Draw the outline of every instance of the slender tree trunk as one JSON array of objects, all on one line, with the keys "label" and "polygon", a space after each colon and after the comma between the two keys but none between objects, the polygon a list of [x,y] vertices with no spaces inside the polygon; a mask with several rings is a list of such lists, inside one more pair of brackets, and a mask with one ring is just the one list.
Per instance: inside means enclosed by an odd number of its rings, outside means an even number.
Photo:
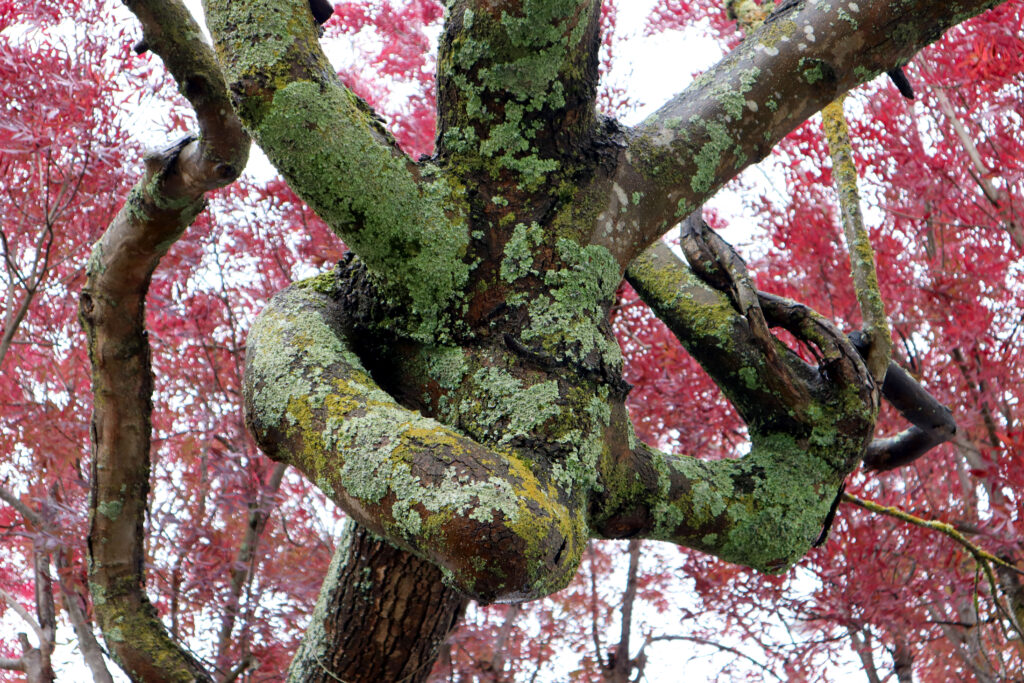
[{"label": "slender tree trunk", "polygon": [[349,520],[330,566],[309,628],[289,671],[288,680],[297,683],[364,683],[396,682],[413,683],[427,679],[443,642],[460,617],[468,601],[443,583],[440,570],[432,564],[398,549],[360,525]]},{"label": "slender tree trunk", "polygon": [[870,632],[866,629],[862,632],[853,627],[849,627],[848,631],[852,642],[853,648],[855,652],[861,660],[864,671],[869,683],[881,683],[877,668],[873,658]]},{"label": "slender tree trunk", "polygon": [[913,669],[914,655],[913,650],[901,639],[897,639],[893,652],[894,672],[899,683],[914,683]]},{"label": "slender tree trunk", "polygon": [[628,544],[629,563],[626,587],[622,598],[620,640],[614,651],[614,660],[610,662],[611,666],[604,671],[604,679],[610,683],[629,683],[630,676],[634,668],[634,662],[630,657],[630,640],[632,621],[632,614],[637,592],[639,560],[641,551],[642,543],[641,539],[631,539]]}]

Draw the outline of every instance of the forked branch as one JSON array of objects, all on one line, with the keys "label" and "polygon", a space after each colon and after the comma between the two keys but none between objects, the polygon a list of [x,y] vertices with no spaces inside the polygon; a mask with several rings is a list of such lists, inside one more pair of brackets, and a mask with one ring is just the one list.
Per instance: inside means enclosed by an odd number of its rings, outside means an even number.
[{"label": "forked branch", "polygon": [[205,193],[230,183],[241,173],[248,155],[249,140],[232,111],[224,80],[213,54],[187,9],[177,0],[137,0],[128,4],[142,22],[146,43],[165,63],[196,111],[201,131],[145,157],[145,174],[93,250],[80,300],[80,319],[86,332],[92,369],[94,410],[91,427],[92,448],[89,546],[90,588],[99,623],[112,654],[133,680],[158,681],[210,681],[202,665],[170,638],[145,592],[144,526],[148,499],[151,438],[152,386],[150,350],[145,328],[144,303],[153,271],[160,259],[205,206]]}]

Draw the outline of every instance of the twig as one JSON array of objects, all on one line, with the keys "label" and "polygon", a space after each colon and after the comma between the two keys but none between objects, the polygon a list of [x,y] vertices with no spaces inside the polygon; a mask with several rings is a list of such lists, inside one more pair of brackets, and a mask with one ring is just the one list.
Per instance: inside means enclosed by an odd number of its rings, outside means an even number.
[{"label": "twig", "polygon": [[648,637],[641,651],[653,642],[664,641],[680,640],[692,642],[697,644],[709,646],[734,655],[750,662],[780,681],[785,680],[780,676],[767,665],[740,650],[724,644],[708,639],[695,636],[679,635],[667,635],[661,636]]},{"label": "twig", "polygon": [[892,517],[920,527],[937,531],[949,537],[968,551],[978,564],[989,584],[993,601],[998,611],[1006,617],[1012,628],[1020,638],[1024,640],[1024,631],[1012,611],[1004,606],[999,598],[998,583],[992,569],[993,564],[1020,575],[1024,575],[1024,570],[982,549],[968,540],[964,535],[948,523],[923,519],[894,507],[885,506],[875,502],[859,498],[845,491],[842,495],[843,500],[870,511]]},{"label": "twig", "polygon": [[870,343],[867,358],[868,369],[876,382],[881,383],[885,377],[891,354],[891,335],[877,278],[873,251],[864,223],[860,207],[857,170],[853,160],[852,149],[843,107],[845,96],[841,96],[821,110],[823,127],[829,145],[833,168],[833,179],[839,199],[844,233],[847,242],[855,291],[863,320],[864,328]]},{"label": "twig", "polygon": [[927,520],[916,516],[894,507],[882,505],[873,501],[862,499],[845,491],[842,497],[844,501],[858,506],[870,511],[892,517],[920,527],[934,530],[946,535],[965,548],[975,557],[1008,569],[1020,575],[1024,575],[1024,570],[980,548],[971,542],[951,524],[933,520]]}]

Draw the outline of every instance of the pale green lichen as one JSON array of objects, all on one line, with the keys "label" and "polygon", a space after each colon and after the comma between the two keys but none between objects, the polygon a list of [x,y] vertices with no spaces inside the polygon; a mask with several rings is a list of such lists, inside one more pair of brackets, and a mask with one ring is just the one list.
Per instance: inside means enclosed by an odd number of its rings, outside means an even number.
[{"label": "pale green lichen", "polygon": [[[317,381],[326,368],[341,359],[362,371],[361,363],[342,343],[317,312],[306,307],[309,296],[321,296],[313,291],[295,287],[276,296],[276,305],[267,308],[255,321],[248,335],[247,382],[253,394],[249,419],[259,429],[270,429],[278,426],[285,417],[290,401],[301,399],[319,404],[330,389]],[[295,364],[300,361],[306,369],[304,373],[295,372]],[[288,419],[294,425],[294,416]]]},{"label": "pale green lichen", "polygon": [[465,352],[461,347],[449,347],[424,347],[420,353],[426,367],[428,376],[438,383],[441,388],[452,390],[458,388],[469,370]]},{"label": "pale green lichen", "polygon": [[530,434],[559,412],[558,404],[559,390],[557,382],[553,380],[525,387],[521,381],[504,370],[497,368],[484,368],[477,371],[472,379],[474,388],[471,400],[475,405],[477,424],[488,432],[493,432],[489,439],[498,444],[504,444],[518,437]]},{"label": "pale green lichen", "polygon": [[560,268],[548,270],[543,276],[551,294],[533,298],[528,304],[531,324],[522,333],[525,342],[540,342],[547,351],[556,354],[574,353],[577,360],[596,350],[611,368],[621,368],[621,353],[616,342],[601,332],[598,327],[621,279],[618,263],[606,248],[594,245],[582,247],[572,240],[559,239],[556,245],[558,255],[564,265]]},{"label": "pale green lichen", "polygon": [[97,506],[97,511],[108,519],[112,521],[116,520],[120,515],[123,509],[124,504],[123,501],[117,500],[110,501],[102,501]]},{"label": "pale green lichen", "polygon": [[537,274],[533,267],[533,251],[543,242],[545,232],[538,223],[534,222],[527,226],[521,223],[515,226],[512,236],[505,246],[500,275],[504,281],[511,283],[531,273]]},{"label": "pale green lichen", "polygon": [[702,195],[709,192],[717,177],[717,171],[722,162],[722,157],[734,144],[726,126],[718,122],[706,121],[702,124],[709,138],[701,147],[694,158],[696,168],[691,180],[691,187],[695,193]]}]

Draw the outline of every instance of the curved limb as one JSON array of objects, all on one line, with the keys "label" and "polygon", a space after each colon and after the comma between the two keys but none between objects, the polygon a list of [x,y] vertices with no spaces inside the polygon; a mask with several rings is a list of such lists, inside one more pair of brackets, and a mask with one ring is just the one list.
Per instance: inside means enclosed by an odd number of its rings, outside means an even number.
[{"label": "curved limb", "polygon": [[466,262],[469,231],[465,223],[464,188],[452,186],[433,165],[415,163],[403,153],[367,104],[341,84],[318,44],[317,26],[307,0],[205,0],[204,7],[235,105],[244,124],[291,187],[389,287],[389,294],[409,302],[415,318],[410,331],[423,339],[447,329],[437,318],[461,296],[470,269]]},{"label": "curved limb", "polygon": [[607,247],[626,265],[676,223],[698,207],[741,170],[765,157],[778,140],[842,93],[910,59],[921,48],[938,38],[942,31],[1000,3],[996,0],[949,3],[919,0],[899,2],[850,3],[845,0],[819,0],[794,4],[757,30],[718,63],[626,135],[616,170],[605,181],[613,198],[591,240]]},{"label": "curved limb", "polygon": [[[908,373],[895,362],[890,361],[882,387],[882,395],[912,426],[896,435],[875,439],[865,452],[864,463],[868,469],[884,471],[902,467],[922,456],[934,447],[951,440],[956,434],[957,426],[950,409],[937,401]],[[864,353],[869,344],[860,332],[855,332],[849,336],[859,352]]]},{"label": "curved limb", "polygon": [[822,433],[815,438],[796,438],[783,433],[751,434],[751,451],[742,458],[709,461],[687,456],[667,454],[639,443],[626,460],[602,463],[602,482],[629,481],[630,487],[610,488],[595,505],[593,529],[598,535],[610,538],[638,537],[667,541],[706,552],[726,560],[771,573],[783,572],[805,555],[819,536],[838,489],[849,471],[848,454],[863,450],[864,434]]},{"label": "curved limb", "polygon": [[434,420],[407,409],[378,387],[351,349],[338,305],[317,287],[329,287],[329,276],[294,285],[275,296],[252,326],[247,347],[245,394],[247,421],[261,448],[271,457],[296,466],[354,519],[396,544],[438,565],[451,583],[463,593],[483,601],[533,599],[564,587],[574,574],[587,539],[586,521],[579,497],[533,471],[513,449],[492,450]]},{"label": "curved limb", "polygon": [[[852,343],[832,325],[809,309],[779,299],[765,300],[753,286],[742,260],[707,227],[690,220],[684,231],[684,249],[693,259],[693,265],[718,286],[708,285],[661,243],[654,245],[626,271],[629,281],[723,389],[747,421],[751,439],[751,452],[742,458],[711,461],[662,453],[644,445],[634,445],[627,457],[602,461],[602,482],[609,482],[595,512],[597,531],[608,536],[639,535],[683,544],[765,571],[781,571],[803,556],[818,538],[843,479],[857,466],[873,432],[879,392]],[[804,362],[767,332],[769,325],[783,326],[817,350],[820,360],[817,369]]]},{"label": "curved limb", "polygon": [[94,411],[91,424],[92,460],[88,548],[89,552],[89,587],[98,622],[112,654],[133,681],[211,681],[203,665],[171,638],[146,594],[144,531],[149,489],[152,389],[149,342],[146,336],[144,304],[151,277],[161,258],[205,206],[204,193],[232,182],[245,166],[250,142],[231,108],[228,92],[215,57],[187,9],[180,1],[137,0],[127,3],[143,25],[145,43],[162,58],[197,114],[200,135],[189,135],[164,150],[146,155],[144,175],[92,251],[80,300],[80,319],[87,336],[92,372]]}]

